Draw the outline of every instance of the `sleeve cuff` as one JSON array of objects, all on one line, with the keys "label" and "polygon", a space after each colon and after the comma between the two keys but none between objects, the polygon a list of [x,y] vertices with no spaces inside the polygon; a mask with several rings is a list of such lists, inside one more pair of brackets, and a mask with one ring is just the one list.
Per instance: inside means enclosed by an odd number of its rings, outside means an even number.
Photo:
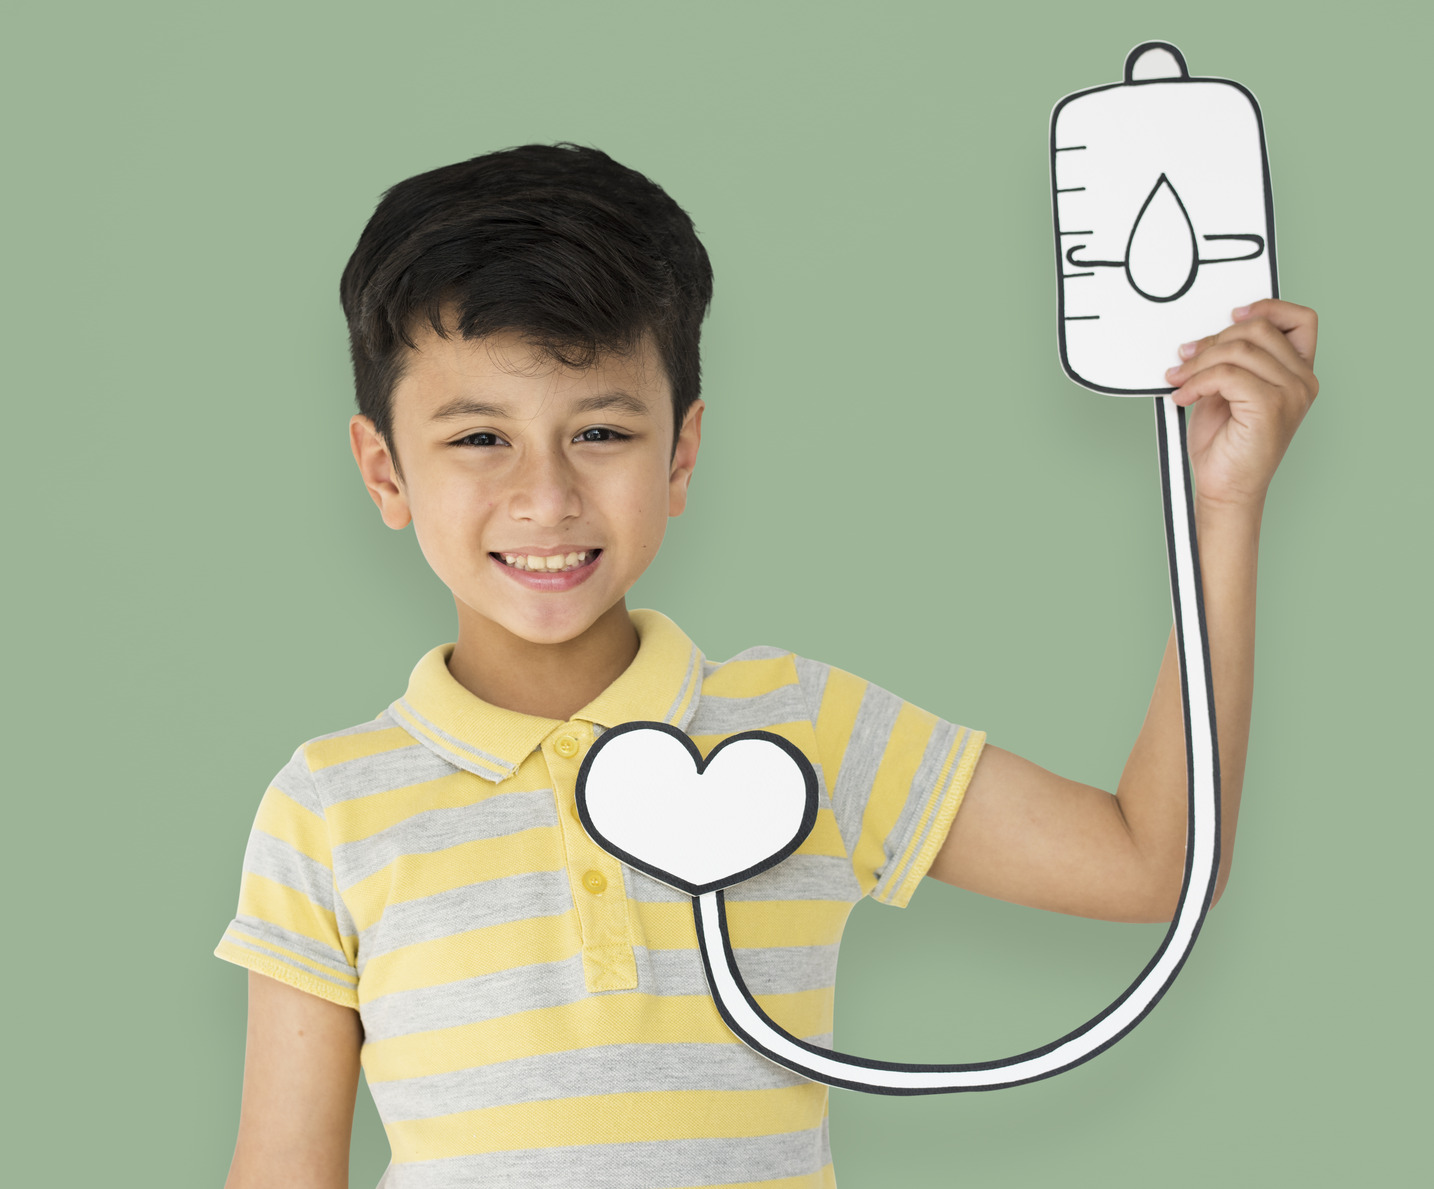
[{"label": "sleeve cuff", "polygon": [[944,763],[942,772],[899,858],[871,893],[873,900],[894,907],[906,907],[945,842],[951,825],[963,799],[986,739],[985,733],[961,728]]},{"label": "sleeve cuff", "polygon": [[336,973],[263,939],[247,934],[232,925],[213,952],[217,957],[339,1005],[357,1010],[359,1006],[356,975]]}]

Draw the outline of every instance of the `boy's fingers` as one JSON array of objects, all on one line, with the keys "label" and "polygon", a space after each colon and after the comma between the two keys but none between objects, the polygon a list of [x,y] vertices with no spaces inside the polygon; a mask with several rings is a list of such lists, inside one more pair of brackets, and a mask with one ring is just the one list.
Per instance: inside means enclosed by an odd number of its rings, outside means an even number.
[{"label": "boy's fingers", "polygon": [[1318,334],[1318,315],[1314,309],[1275,299],[1266,299],[1233,311],[1232,316],[1236,324],[1252,319],[1265,318],[1285,336],[1302,359],[1311,364],[1314,360]]},{"label": "boy's fingers", "polygon": [[1311,400],[1318,390],[1318,381],[1308,362],[1297,353],[1286,337],[1267,320],[1260,318],[1231,326],[1219,334],[1200,341],[1193,355],[1168,374],[1172,383],[1182,383],[1199,370],[1219,362],[1231,362],[1247,368],[1269,382],[1283,386],[1296,385],[1303,388]]},{"label": "boy's fingers", "polygon": [[[1172,384],[1185,384],[1202,372],[1216,366],[1229,365],[1243,369],[1264,382],[1279,389],[1307,386],[1304,375],[1292,374],[1286,362],[1278,358],[1259,344],[1243,339],[1236,339],[1225,342],[1216,342],[1185,364],[1168,372],[1167,377]],[[1301,361],[1301,371],[1306,370]]]},{"label": "boy's fingers", "polygon": [[1187,406],[1206,396],[1219,395],[1233,405],[1279,402],[1282,392],[1280,386],[1269,383],[1243,367],[1230,363],[1220,363],[1199,371],[1177,388],[1171,397],[1177,405]]},{"label": "boy's fingers", "polygon": [[1308,359],[1301,355],[1287,335],[1268,319],[1251,314],[1245,320],[1236,323],[1217,334],[1181,346],[1179,353],[1184,361],[1178,368],[1182,375],[1192,375],[1195,368],[1204,366],[1209,352],[1217,346],[1237,342],[1248,342],[1260,349],[1286,368],[1290,375],[1307,389],[1311,398],[1318,392],[1319,384]]}]

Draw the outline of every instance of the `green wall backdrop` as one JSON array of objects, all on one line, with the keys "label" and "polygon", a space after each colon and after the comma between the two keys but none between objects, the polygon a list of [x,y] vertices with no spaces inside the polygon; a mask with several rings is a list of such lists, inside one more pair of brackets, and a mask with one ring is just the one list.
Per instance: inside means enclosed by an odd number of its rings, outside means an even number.
[{"label": "green wall backdrop", "polygon": [[[833,1141],[841,1186],[1407,1185],[1427,1175],[1428,1070],[1428,379],[1430,150],[1426,5],[1204,2],[1200,5],[863,3],[82,3],[12,8],[4,46],[6,431],[6,892],[9,1152],[14,1185],[219,1186],[233,1148],[243,1056],[244,975],[210,954],[234,907],[244,841],[263,787],[301,740],[371,717],[401,692],[414,660],[454,634],[452,603],[405,534],[383,528],[347,454],[350,390],[337,276],[381,190],[411,173],[514,143],[567,139],[597,145],[662,182],[692,213],[717,267],[717,297],[706,340],[707,432],[692,503],[630,602],[666,610],[716,659],[754,643],[779,644],[857,672],[1068,776],[1112,787],[1144,711],[1169,619],[1150,407],[1079,391],[1056,362],[1045,134],[1053,101],[1116,76],[1131,45],[1158,36],[1181,45],[1194,71],[1240,79],[1261,98],[1269,134],[1284,293],[1322,312],[1321,396],[1277,478],[1267,509],[1254,737],[1235,876],[1181,979],[1149,1020],[1111,1052],[1061,1078],[999,1093],[913,1100],[833,1094]],[[837,1037],[843,1049],[896,1059],[996,1057],[1064,1032],[1127,985],[1162,930],[1069,919],[989,901],[929,882],[907,912],[860,905],[842,954]],[[361,1087],[352,1185],[373,1187],[388,1157],[382,1131]]]}]

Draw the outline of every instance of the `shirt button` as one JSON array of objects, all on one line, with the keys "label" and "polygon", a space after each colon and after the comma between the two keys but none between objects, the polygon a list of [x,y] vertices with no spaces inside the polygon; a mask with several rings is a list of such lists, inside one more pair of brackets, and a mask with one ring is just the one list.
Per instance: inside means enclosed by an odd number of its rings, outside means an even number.
[{"label": "shirt button", "polygon": [[578,741],[570,735],[562,735],[555,741],[554,748],[558,755],[564,758],[571,758],[577,754],[580,749]]},{"label": "shirt button", "polygon": [[597,870],[590,870],[582,876],[582,883],[586,890],[595,896],[603,893],[607,886],[607,879]]}]

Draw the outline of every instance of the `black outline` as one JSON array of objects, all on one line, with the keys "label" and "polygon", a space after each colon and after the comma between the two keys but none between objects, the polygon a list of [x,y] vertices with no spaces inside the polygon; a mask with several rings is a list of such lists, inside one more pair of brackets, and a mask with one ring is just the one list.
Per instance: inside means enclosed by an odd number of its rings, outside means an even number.
[{"label": "black outline", "polygon": [[[694,897],[742,882],[776,865],[795,852],[814,827],[817,812],[818,790],[815,772],[808,758],[790,741],[772,732],[761,730],[741,732],[719,742],[705,759],[687,734],[675,726],[657,721],[634,720],[612,728],[601,735],[582,761],[577,778],[575,796],[580,821],[591,838],[605,851],[628,865]],[[698,777],[726,746],[739,741],[759,739],[776,744],[793,760],[803,776],[805,791],[804,812],[796,832],[781,849],[749,868],[703,885],[697,885],[633,856],[611,842],[595,826],[588,811],[586,800],[586,782],[595,758],[612,739],[633,731],[656,729],[682,742],[693,761]]]},{"label": "black outline", "polygon": [[[1194,878],[1194,852],[1196,785],[1187,665],[1187,610],[1180,602],[1179,559],[1183,542],[1187,540],[1195,601],[1195,614],[1205,686],[1212,762],[1213,823],[1213,860],[1189,940],[1168,976],[1135,1018],[1115,1035],[1071,1061],[1035,1076],[978,1085],[891,1087],[825,1075],[777,1053],[741,1028],[717,992],[710,941],[704,930],[700,900],[693,896],[693,913],[704,970],[714,1002],[725,1023],[743,1042],[775,1063],[822,1084],[893,1096],[986,1091],[1044,1080],[1083,1064],[1128,1035],[1153,1009],[1181,971],[1199,935],[1211,902],[1221,861],[1220,769],[1217,728],[1186,430],[1185,410],[1162,398],[1155,400],[1164,522],[1180,670],[1187,767],[1187,841],[1179,900],[1162,944],[1129,987],[1096,1016],[1060,1038],[1016,1056],[991,1061],[959,1064],[894,1063],[856,1057],[815,1046],[790,1035],[766,1014],[746,986],[736,961],[727,924],[724,893],[715,892],[724,963],[750,1009],[767,1025],[799,1049],[855,1068],[917,1073],[997,1071],[1044,1055],[1088,1033],[1135,993],[1169,949],[1180,922]],[[1166,406],[1174,409],[1186,511],[1183,540],[1176,534],[1171,469],[1171,444],[1165,422]]]},{"label": "black outline", "polygon": [[[1133,48],[1127,56],[1124,64],[1122,80],[1123,84],[1133,84],[1143,82],[1166,81],[1181,81],[1190,79],[1188,66],[1182,52],[1171,43],[1156,40],[1142,43]],[[1146,80],[1137,80],[1133,78],[1133,69],[1138,59],[1148,51],[1156,48],[1168,50],[1174,57],[1180,69],[1179,79],[1171,79],[1167,76]]]},{"label": "black outline", "polygon": [[[1064,96],[1053,108],[1050,121],[1051,205],[1057,260],[1057,322],[1059,353],[1062,369],[1073,382],[1092,391],[1119,396],[1145,395],[1162,396],[1175,390],[1171,387],[1133,389],[1115,388],[1096,384],[1081,377],[1070,364],[1066,350],[1065,321],[1088,319],[1066,317],[1064,288],[1059,281],[1062,266],[1060,237],[1064,234],[1060,229],[1055,176],[1055,153],[1088,146],[1056,146],[1055,141],[1056,125],[1059,114],[1067,104],[1081,97],[1117,87],[1194,83],[1217,83],[1233,87],[1246,97],[1254,112],[1260,147],[1266,219],[1265,246],[1269,256],[1271,298],[1279,299],[1279,290],[1275,240],[1274,210],[1267,148],[1262,113],[1257,100],[1250,90],[1234,80],[1210,76],[1190,76],[1183,54],[1173,44],[1162,41],[1147,41],[1135,47],[1127,56],[1122,81],[1084,89]],[[1174,55],[1183,72],[1179,78],[1166,77],[1136,80],[1128,76],[1140,54],[1154,48],[1163,48]]]},{"label": "black outline", "polygon": [[[1200,236],[1204,241],[1247,241],[1255,244],[1255,250],[1242,256],[1206,259],[1201,257],[1192,222],[1180,196],[1166,174],[1162,172],[1141,207],[1132,225],[1126,248],[1125,260],[1119,261],[1076,260],[1075,253],[1087,245],[1081,243],[1066,249],[1064,261],[1077,267],[1119,267],[1125,270],[1128,284],[1141,296],[1153,302],[1162,303],[1173,301],[1184,295],[1192,286],[1197,278],[1199,266],[1256,259],[1264,252],[1265,239],[1257,234],[1217,234]],[[1162,185],[1168,187],[1175,200],[1190,233],[1191,265],[1185,281],[1175,293],[1165,297],[1158,297],[1143,290],[1135,280],[1130,269],[1131,248],[1138,228],[1147,209]],[[1072,276],[1095,275],[1091,273],[1062,273],[1058,279],[1065,280]],[[1058,233],[1064,235],[1093,233],[1082,231]],[[1069,188],[1054,193],[1072,192]],[[1070,189],[1084,190],[1085,186]]]},{"label": "black outline", "polygon": [[[1128,282],[1135,291],[1148,300],[1162,304],[1176,300],[1185,294],[1195,282],[1200,265],[1199,248],[1193,224],[1180,196],[1166,174],[1162,172],[1137,214],[1127,241],[1125,267]],[[1158,297],[1143,290],[1136,282],[1130,267],[1131,250],[1135,236],[1146,211],[1163,185],[1170,190],[1184,219],[1190,237],[1190,267],[1184,283],[1174,294],[1166,297]]]},{"label": "black outline", "polygon": [[1256,259],[1265,251],[1265,241],[1262,236],[1255,234],[1221,234],[1219,235],[1204,235],[1200,237],[1207,241],[1215,241],[1240,240],[1253,242],[1256,246],[1254,251],[1243,256],[1231,257],[1222,257],[1209,260],[1201,258],[1198,262],[1203,265],[1208,264]]}]

